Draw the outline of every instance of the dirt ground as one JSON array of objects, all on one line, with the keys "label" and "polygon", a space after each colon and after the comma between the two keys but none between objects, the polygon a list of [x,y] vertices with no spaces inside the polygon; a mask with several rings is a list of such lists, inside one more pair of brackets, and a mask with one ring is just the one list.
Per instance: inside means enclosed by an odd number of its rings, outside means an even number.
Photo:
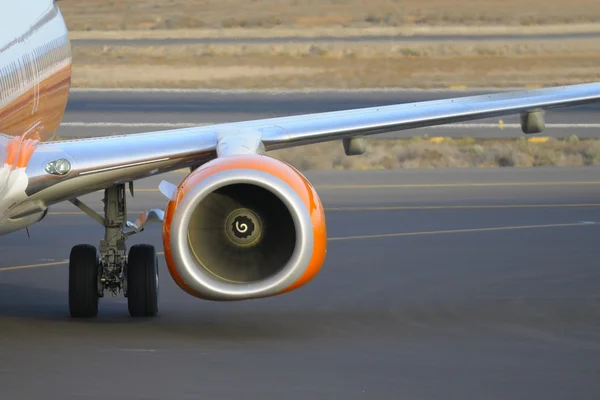
[{"label": "dirt ground", "polygon": [[[596,39],[579,39],[529,40],[525,38],[516,41],[430,42],[412,42],[408,45],[396,44],[392,41],[267,44],[259,42],[245,45],[94,46],[73,45],[74,65],[73,86],[78,87],[157,87],[266,89],[419,87],[428,88],[464,86],[471,87],[502,87],[545,86],[593,81],[600,79],[600,45]],[[59,4],[74,38],[198,37],[359,35],[414,34],[476,34],[600,32],[600,8],[597,0],[574,0],[569,2],[554,0],[322,0],[163,0],[89,0],[85,1],[61,0]]]},{"label": "dirt ground", "polygon": [[62,0],[58,3],[66,19],[70,30],[145,30],[199,28],[215,29],[242,28],[263,28],[288,27],[307,29],[330,26],[363,28],[377,26],[483,26],[498,25],[519,26],[592,23],[600,22],[600,8],[596,0],[434,0],[227,0]]},{"label": "dirt ground", "polygon": [[475,167],[486,168],[509,167],[566,166],[577,166],[600,165],[600,140],[578,140],[575,136],[564,140],[530,141],[524,138],[515,140],[477,140],[470,138],[456,139],[430,138],[417,137],[412,139],[403,140],[369,139],[367,152],[362,155],[349,157],[344,154],[342,145],[339,141],[283,150],[274,151],[271,155],[289,163],[303,171],[312,170],[347,169],[356,170],[424,168],[458,168]]},{"label": "dirt ground", "polygon": [[235,89],[272,88],[303,89],[310,88],[431,88],[464,86],[471,87],[501,87],[544,86],[579,83],[600,80],[600,42],[592,39],[582,40],[454,44],[429,42],[412,44],[408,47],[396,45],[392,42],[270,45],[221,45],[143,46],[74,46],[73,86],[78,87],[166,87]]}]

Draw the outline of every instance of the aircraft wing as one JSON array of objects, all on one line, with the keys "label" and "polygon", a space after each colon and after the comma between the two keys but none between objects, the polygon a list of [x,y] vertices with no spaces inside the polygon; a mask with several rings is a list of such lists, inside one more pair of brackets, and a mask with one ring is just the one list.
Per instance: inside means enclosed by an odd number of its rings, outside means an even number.
[{"label": "aircraft wing", "polygon": [[271,120],[262,140],[267,149],[288,147],[337,139],[350,136],[363,136],[408,129],[453,123],[512,114],[520,114],[565,106],[579,105],[600,100],[600,83],[585,84],[463,97],[440,100],[418,102],[395,105],[290,117]]},{"label": "aircraft wing", "polygon": [[[525,131],[536,132],[543,126],[540,111],[557,107],[579,105],[600,100],[600,83],[585,84],[429,101],[266,119],[129,135],[44,143],[38,146],[27,166],[28,186],[26,192],[31,199],[38,198],[46,204],[54,203],[110,186],[116,182],[126,182],[177,169],[199,165],[215,157],[236,154],[261,153],[266,151],[358,136],[365,136],[394,131],[514,114],[522,114]],[[71,170],[63,175],[48,172],[49,164],[61,159],[68,160]]]}]

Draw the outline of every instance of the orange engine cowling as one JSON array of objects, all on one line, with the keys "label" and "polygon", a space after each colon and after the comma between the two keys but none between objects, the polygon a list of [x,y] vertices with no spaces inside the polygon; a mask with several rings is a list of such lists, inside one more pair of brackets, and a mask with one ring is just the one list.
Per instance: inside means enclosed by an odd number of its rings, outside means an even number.
[{"label": "orange engine cowling", "polygon": [[167,208],[163,230],[163,240],[167,264],[171,275],[180,287],[192,295],[205,299],[226,301],[266,297],[281,294],[297,288],[310,281],[318,272],[325,259],[327,242],[324,210],[316,191],[303,175],[289,165],[267,156],[257,155],[240,155],[215,159],[194,170],[179,186]]}]

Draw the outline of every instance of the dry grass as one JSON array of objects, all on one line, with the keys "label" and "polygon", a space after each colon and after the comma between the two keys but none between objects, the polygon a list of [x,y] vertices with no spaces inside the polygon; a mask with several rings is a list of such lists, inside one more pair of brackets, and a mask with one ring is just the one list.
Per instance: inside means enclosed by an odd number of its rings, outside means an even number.
[{"label": "dry grass", "polygon": [[516,86],[568,84],[600,80],[600,43],[596,40],[567,40],[561,41],[502,42],[449,44],[445,42],[425,42],[402,46],[392,42],[303,44],[213,45],[192,45],[153,47],[137,46],[74,46],[73,86],[118,87],[254,88],[279,88],[300,89],[309,88],[446,87],[451,85],[512,87]]},{"label": "dry grass", "polygon": [[189,63],[198,58],[260,56],[258,57],[286,56],[297,58],[316,57],[326,59],[336,59],[361,58],[368,59],[384,57],[392,59],[399,58],[426,58],[492,56],[514,57],[525,56],[562,56],[595,54],[600,52],[600,42],[596,39],[571,39],[569,40],[533,40],[525,41],[517,40],[469,42],[423,41],[406,44],[389,41],[347,42],[327,42],[315,44],[306,43],[262,44],[211,44],[152,46],[120,46],[98,45],[81,46],[76,44],[72,47],[74,58],[80,62],[119,61],[141,64],[160,62],[176,64]]},{"label": "dry grass", "polygon": [[322,70],[291,66],[272,68],[260,66],[238,66],[234,65],[222,66],[174,66],[170,67],[151,65],[137,65],[118,67],[110,65],[81,65],[73,72],[73,85],[80,87],[135,87],[139,86],[162,87],[171,87],[208,86],[224,82],[241,80],[265,82],[275,78],[282,81],[300,76],[309,78],[311,74],[317,74]]},{"label": "dry grass", "polygon": [[544,143],[530,143],[526,139],[508,140],[476,140],[469,138],[455,140],[447,139],[439,143],[433,143],[426,139],[417,137],[412,139],[401,139],[397,140],[377,139],[370,140],[367,152],[363,155],[349,157],[345,156],[341,143],[333,142],[275,151],[272,155],[291,164],[301,170],[322,170],[339,169],[350,170],[415,168],[510,167],[566,166],[579,166],[600,165],[600,140],[579,140],[575,137],[564,140],[550,140]]},{"label": "dry grass", "polygon": [[574,0],[570,1],[556,0],[414,0],[272,0],[250,1],[228,0],[88,0],[84,1],[64,0],[59,3],[70,29],[83,31],[98,30],[164,30],[188,28],[216,29],[249,28],[267,29],[278,28],[312,29],[320,27],[354,27],[358,28],[387,26],[391,27],[414,26],[519,26],[594,23],[600,22],[600,10],[597,0]]}]

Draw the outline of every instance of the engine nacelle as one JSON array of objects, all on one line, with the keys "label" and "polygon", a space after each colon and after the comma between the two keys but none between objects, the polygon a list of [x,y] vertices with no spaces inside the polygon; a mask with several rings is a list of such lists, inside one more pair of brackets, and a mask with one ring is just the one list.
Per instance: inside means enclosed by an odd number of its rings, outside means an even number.
[{"label": "engine nacelle", "polygon": [[178,285],[191,295],[205,299],[226,301],[258,298],[277,295],[293,290],[308,282],[318,273],[325,259],[327,242],[325,216],[321,201],[311,184],[294,168],[271,157],[259,155],[244,155],[219,158],[206,163],[192,172],[179,186],[167,208],[163,230],[163,240],[167,264],[171,275]]}]

